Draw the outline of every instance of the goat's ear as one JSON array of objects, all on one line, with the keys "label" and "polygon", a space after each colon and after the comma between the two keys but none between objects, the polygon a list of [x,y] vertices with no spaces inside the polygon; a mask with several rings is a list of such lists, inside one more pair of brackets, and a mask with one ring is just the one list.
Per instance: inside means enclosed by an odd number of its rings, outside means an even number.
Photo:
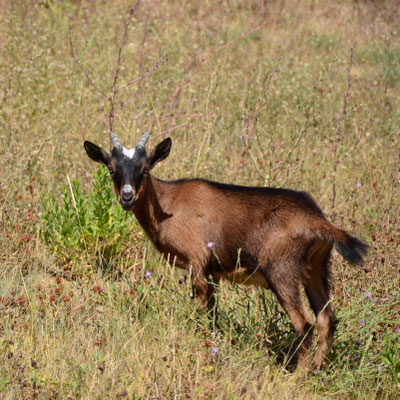
[{"label": "goat's ear", "polygon": [[88,156],[94,161],[100,163],[107,165],[108,165],[110,160],[110,156],[108,153],[98,146],[89,141],[85,141],[84,143],[84,147]]},{"label": "goat's ear", "polygon": [[171,138],[167,138],[156,146],[152,151],[148,159],[147,163],[146,170],[149,171],[154,168],[154,167],[158,162],[162,161],[167,158],[170,153],[172,142]]}]

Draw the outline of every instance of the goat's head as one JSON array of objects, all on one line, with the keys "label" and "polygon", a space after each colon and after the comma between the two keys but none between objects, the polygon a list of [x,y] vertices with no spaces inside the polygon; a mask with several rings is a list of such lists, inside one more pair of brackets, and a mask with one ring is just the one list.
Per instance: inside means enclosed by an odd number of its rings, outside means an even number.
[{"label": "goat's head", "polygon": [[170,152],[172,142],[170,138],[165,139],[154,148],[148,157],[145,147],[151,132],[145,133],[140,139],[136,147],[129,149],[122,146],[116,134],[111,131],[112,150],[110,154],[98,146],[88,141],[83,142],[87,154],[92,160],[103,164],[107,166],[114,183],[115,190],[121,205],[126,210],[132,210],[135,206],[141,195],[143,178],[157,163],[167,158]]}]

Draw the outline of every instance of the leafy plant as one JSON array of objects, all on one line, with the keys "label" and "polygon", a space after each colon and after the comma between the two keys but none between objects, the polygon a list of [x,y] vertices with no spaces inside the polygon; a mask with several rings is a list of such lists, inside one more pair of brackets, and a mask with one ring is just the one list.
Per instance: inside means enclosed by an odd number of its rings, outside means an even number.
[{"label": "leafy plant", "polygon": [[6,392],[7,390],[7,388],[11,381],[10,380],[8,377],[0,377],[0,392]]},{"label": "leafy plant", "polygon": [[122,249],[131,232],[133,220],[127,217],[126,212],[116,204],[115,197],[110,186],[110,181],[107,171],[101,166],[94,175],[94,185],[91,191],[86,195],[82,193],[78,179],[71,180],[68,188],[62,184],[61,189],[62,205],[53,194],[42,195],[43,223],[41,229],[41,235],[45,243],[54,254],[64,263],[84,258],[90,260],[89,263],[106,270],[112,267],[114,258]]},{"label": "leafy plant", "polygon": [[386,364],[388,373],[391,377],[395,383],[400,384],[400,359],[398,355],[398,352],[400,348],[400,344],[398,338],[392,338],[392,335],[386,334],[384,338],[384,348],[381,352],[381,360]]}]

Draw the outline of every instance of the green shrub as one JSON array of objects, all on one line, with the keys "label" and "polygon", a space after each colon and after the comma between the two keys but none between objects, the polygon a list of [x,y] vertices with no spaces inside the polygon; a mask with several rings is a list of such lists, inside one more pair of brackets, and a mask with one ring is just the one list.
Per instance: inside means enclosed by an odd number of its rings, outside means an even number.
[{"label": "green shrub", "polygon": [[94,185],[91,191],[86,195],[82,193],[79,182],[76,178],[67,186],[61,184],[61,191],[62,205],[52,193],[42,196],[43,223],[41,229],[41,235],[45,243],[64,265],[72,261],[82,260],[103,271],[109,270],[113,265],[116,257],[124,247],[133,227],[133,220],[115,201],[115,195],[110,186],[110,179],[105,168],[99,167],[94,176]]},{"label": "green shrub", "polygon": [[399,359],[398,354],[400,347],[400,342],[397,338],[390,335],[386,334],[384,338],[384,347],[381,353],[381,360],[386,364],[388,374],[389,374],[394,382],[400,385],[400,357]]}]

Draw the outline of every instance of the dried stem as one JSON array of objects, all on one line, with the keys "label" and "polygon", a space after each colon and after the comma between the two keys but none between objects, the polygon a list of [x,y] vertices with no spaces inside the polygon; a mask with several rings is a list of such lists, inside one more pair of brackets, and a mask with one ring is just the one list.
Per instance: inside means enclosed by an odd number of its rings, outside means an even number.
[{"label": "dried stem", "polygon": [[91,78],[86,69],[82,64],[75,54],[72,39],[72,29],[71,25],[68,25],[68,36],[71,52],[71,54],[75,62],[84,74],[89,84],[96,90],[105,98],[108,99],[108,97],[104,91],[98,87],[95,83]]},{"label": "dried stem", "polygon": [[140,82],[138,87],[136,91],[132,93],[132,94],[125,102],[121,103],[120,109],[121,108],[131,101],[135,98],[136,98],[138,94],[140,89],[145,82],[147,82],[150,77],[155,70],[159,67],[161,63],[167,59],[167,57],[165,56],[160,56],[159,58],[147,72],[142,77],[138,78],[133,81],[129,82],[120,88],[121,89],[126,87],[133,83],[140,81],[138,82]]},{"label": "dried stem", "polygon": [[[127,42],[128,31],[135,11],[140,4],[140,0],[138,0],[134,5],[130,6],[128,17],[125,19],[124,26],[123,37],[122,35],[121,45],[119,46],[116,67],[114,71],[114,77],[112,86],[111,95],[109,99],[110,103],[109,119],[109,127],[110,133],[113,129],[113,126],[117,110],[116,109],[116,99],[119,89],[117,86],[117,84],[121,69],[121,63],[122,59],[121,57],[123,48],[124,48]],[[111,147],[111,138],[110,140],[110,149]]]},{"label": "dried stem", "polygon": [[[89,84],[109,102],[110,106],[109,112],[106,114],[103,104],[99,105],[103,116],[104,122],[108,127],[109,131],[113,131],[114,122],[119,110],[138,96],[140,90],[144,83],[148,81],[153,72],[167,59],[167,55],[161,55],[151,68],[148,69],[145,74],[137,78],[128,81],[120,86],[118,86],[118,81],[120,76],[122,61],[122,52],[127,43],[129,28],[131,24],[133,16],[136,10],[141,3],[141,0],[137,0],[129,9],[129,14],[125,20],[121,43],[118,49],[116,64],[113,74],[113,80],[111,88],[111,94],[107,95],[94,81],[87,70],[78,58],[75,53],[72,40],[72,29],[70,25],[68,27],[68,36],[71,52],[73,59],[85,76]],[[225,48],[229,46],[237,40],[246,36],[262,28],[266,24],[264,23],[250,31],[238,35],[223,45],[216,48],[210,51],[201,58],[196,60],[187,69],[191,69],[195,66],[208,60],[213,55]],[[136,90],[124,101],[117,104],[117,97],[120,91],[132,85],[138,83]],[[169,99],[170,100],[179,96],[180,90]],[[186,86],[191,80],[187,80],[182,86]],[[258,119],[258,115],[254,123],[254,129]],[[167,104],[165,112],[167,112],[169,105]],[[143,41],[146,39],[144,35]]]},{"label": "dried stem", "polygon": [[236,36],[224,44],[220,46],[215,49],[211,50],[203,57],[200,60],[201,63],[205,62],[210,56],[233,44],[236,40],[240,39],[249,35],[259,30],[265,26],[267,22],[264,22],[255,28],[247,32],[244,32]]},{"label": "dried stem", "polygon": [[[143,77],[131,81],[121,87],[118,87],[118,80],[120,76],[122,61],[122,52],[127,43],[128,33],[132,20],[134,14],[141,2],[141,0],[137,0],[136,3],[130,6],[128,15],[124,22],[124,28],[121,43],[118,49],[116,64],[116,66],[113,72],[113,80],[111,88],[111,94],[108,96],[94,81],[89,74],[87,70],[76,56],[72,40],[72,27],[68,25],[68,38],[73,59],[85,76],[89,84],[103,96],[110,104],[110,108],[107,117],[103,105],[100,106],[104,119],[105,124],[107,124],[110,132],[113,130],[114,121],[118,110],[116,103],[118,93],[121,89],[142,79],[143,81]],[[110,140],[110,149],[111,147],[111,138]],[[145,76],[147,79],[149,74]]]},{"label": "dried stem", "polygon": [[[249,148],[250,142],[256,130],[257,126],[261,113],[266,101],[266,93],[270,85],[273,75],[277,70],[275,67],[272,72],[268,75],[264,77],[263,83],[260,85],[260,89],[256,108],[252,123],[248,123],[245,130],[241,136],[242,146],[241,154],[239,162],[233,179],[235,181],[239,172],[244,166],[245,155],[249,152]],[[264,179],[265,184],[265,177],[261,174]]]},{"label": "dried stem", "polygon": [[348,99],[352,82],[351,79],[351,70],[353,63],[353,46],[350,53],[350,57],[347,70],[347,86],[343,101],[343,107],[341,112],[337,120],[336,125],[335,131],[332,139],[331,152],[332,157],[333,161],[333,172],[331,180],[332,182],[332,200],[331,204],[332,212],[332,221],[335,221],[336,217],[335,205],[336,203],[336,181],[337,169],[339,160],[337,155],[339,142],[344,128],[343,124],[347,115],[347,107]]}]

